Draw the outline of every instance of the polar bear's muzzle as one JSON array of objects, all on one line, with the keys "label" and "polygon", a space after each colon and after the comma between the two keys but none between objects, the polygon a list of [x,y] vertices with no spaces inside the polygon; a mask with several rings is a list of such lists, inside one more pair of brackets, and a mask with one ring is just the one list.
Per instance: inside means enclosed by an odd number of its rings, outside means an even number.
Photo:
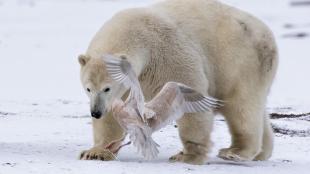
[{"label": "polar bear's muzzle", "polygon": [[92,111],[91,114],[91,116],[97,119],[99,119],[101,117],[102,113],[103,112],[97,111]]},{"label": "polar bear's muzzle", "polygon": [[99,94],[98,96],[97,96],[92,99],[91,100],[91,107],[90,105],[91,109],[90,108],[91,112],[91,116],[97,119],[101,118],[103,114],[104,115],[106,111],[105,103],[103,99],[102,100]]},{"label": "polar bear's muzzle", "polygon": [[105,114],[105,109],[100,109],[102,110],[96,109],[91,109],[91,116],[97,119],[100,119],[102,116],[103,115]]}]

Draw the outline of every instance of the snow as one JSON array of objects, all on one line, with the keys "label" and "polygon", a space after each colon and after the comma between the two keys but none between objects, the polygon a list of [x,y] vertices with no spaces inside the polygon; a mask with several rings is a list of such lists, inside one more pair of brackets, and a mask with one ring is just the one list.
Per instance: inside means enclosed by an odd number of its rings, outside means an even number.
[{"label": "snow", "polygon": [[[85,51],[91,38],[103,23],[119,10],[130,7],[144,6],[155,2],[150,0],[120,0],[116,1],[88,0],[0,0],[0,124],[0,174],[19,173],[60,173],[64,174],[93,173],[186,173],[282,173],[308,173],[310,169],[310,135],[303,136],[276,134],[274,154],[269,161],[261,162],[246,162],[240,163],[221,160],[216,157],[218,150],[229,145],[230,139],[226,124],[221,117],[217,118],[212,138],[214,145],[210,154],[210,158],[206,165],[196,166],[179,163],[170,163],[166,160],[181,149],[176,127],[171,125],[154,134],[154,140],[161,145],[159,157],[152,161],[144,161],[135,151],[134,147],[128,146],[121,150],[118,160],[109,162],[95,161],[81,161],[77,159],[80,152],[92,147],[92,134],[88,100],[81,87],[79,79],[79,65],[77,61],[77,56]],[[310,111],[310,99],[309,95],[310,83],[307,77],[310,73],[309,63],[310,29],[310,6],[304,6],[292,7],[289,0],[254,0],[250,1],[234,0],[222,0],[228,3],[252,13],[268,24],[275,34],[280,52],[280,64],[278,73],[269,98],[268,106],[269,112],[294,113],[304,113]],[[272,121],[274,125],[287,129],[299,131],[309,131],[310,125],[309,121],[298,119],[277,119]],[[307,33],[305,37],[293,37],[297,33]]]}]

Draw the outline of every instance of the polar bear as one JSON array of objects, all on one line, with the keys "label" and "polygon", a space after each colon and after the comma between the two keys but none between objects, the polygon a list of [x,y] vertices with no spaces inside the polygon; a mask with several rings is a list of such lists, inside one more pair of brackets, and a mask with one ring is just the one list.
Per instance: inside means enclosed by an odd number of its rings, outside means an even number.
[{"label": "polar bear", "polygon": [[[108,21],[104,25],[94,37],[89,46],[87,52],[78,58],[81,68],[81,82],[90,100],[91,113],[93,117],[94,147],[81,153],[81,159],[90,159],[113,160],[116,156],[103,148],[110,142],[122,138],[123,131],[111,115],[110,110],[113,99],[124,97],[126,93],[124,87],[113,81],[108,75],[101,57],[106,54],[127,58],[139,78],[146,100],[150,100],[162,87],[168,81],[180,82],[189,86],[202,93],[225,101],[225,106],[215,111],[225,117],[231,134],[231,146],[220,150],[218,157],[229,160],[266,160],[271,156],[273,148],[273,133],[265,110],[267,97],[276,73],[278,62],[277,48],[273,35],[266,25],[254,17],[240,10],[215,0],[167,0],[145,8],[136,8],[124,10],[116,14]],[[180,138],[183,144],[183,150],[171,157],[169,161],[178,161],[193,164],[203,164],[207,159],[207,155],[210,150],[210,136],[215,112],[199,113],[189,114],[177,122]]]}]

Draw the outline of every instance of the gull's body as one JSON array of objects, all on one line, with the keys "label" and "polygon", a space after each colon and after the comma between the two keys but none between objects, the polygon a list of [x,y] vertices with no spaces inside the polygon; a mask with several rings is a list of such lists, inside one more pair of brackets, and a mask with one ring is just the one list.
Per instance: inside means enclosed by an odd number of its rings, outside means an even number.
[{"label": "gull's body", "polygon": [[138,151],[142,153],[145,158],[150,159],[156,157],[159,151],[157,150],[158,145],[151,137],[152,133],[164,127],[173,121],[180,119],[185,113],[189,113],[210,111],[214,108],[220,106],[219,101],[211,97],[204,96],[193,89],[183,84],[175,82],[167,82],[160,91],[153,99],[146,103],[144,101],[144,97],[140,85],[136,76],[131,67],[130,63],[125,59],[119,59],[109,55],[105,55],[104,59],[109,73],[113,79],[121,83],[130,90],[129,96],[125,102],[119,100],[115,100],[112,106],[113,115],[118,122],[125,131],[125,132],[129,134],[129,138],[138,149]]},{"label": "gull's body", "polygon": [[126,105],[123,101],[119,100],[115,100],[112,107],[113,115],[125,132],[129,134],[129,137],[132,142],[137,148],[140,154],[141,152],[143,156],[148,159],[154,158],[158,153],[159,152],[157,148],[158,146],[151,136],[153,132],[153,131],[152,127],[150,127],[139,117],[137,112],[133,108]]}]

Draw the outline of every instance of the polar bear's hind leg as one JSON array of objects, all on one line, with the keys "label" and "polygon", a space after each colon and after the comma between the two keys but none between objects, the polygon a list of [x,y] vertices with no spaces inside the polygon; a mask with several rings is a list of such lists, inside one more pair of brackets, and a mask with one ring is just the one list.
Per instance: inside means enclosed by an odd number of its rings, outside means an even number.
[{"label": "polar bear's hind leg", "polygon": [[237,99],[233,99],[234,102],[227,103],[223,113],[227,121],[232,138],[231,137],[232,142],[230,147],[228,148],[221,149],[218,155],[219,157],[227,160],[240,161],[245,161],[252,160],[261,152],[263,136],[263,126],[264,122],[263,118],[263,114],[264,109],[261,107],[265,106],[261,103],[256,101],[249,101],[245,100],[245,103],[242,103],[244,100],[236,98]]}]

